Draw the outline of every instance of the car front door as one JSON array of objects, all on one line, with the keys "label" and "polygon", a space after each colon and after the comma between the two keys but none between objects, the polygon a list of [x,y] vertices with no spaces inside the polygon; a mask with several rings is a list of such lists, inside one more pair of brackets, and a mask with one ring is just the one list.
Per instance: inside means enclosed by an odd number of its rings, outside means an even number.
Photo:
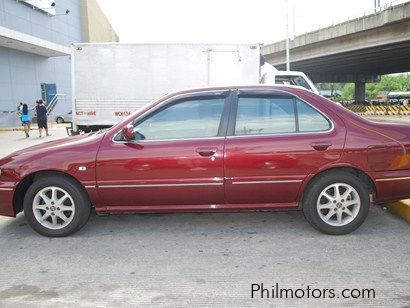
[{"label": "car front door", "polygon": [[98,154],[97,163],[97,172],[98,190],[100,197],[100,206],[106,207],[107,210],[120,211],[136,207],[140,210],[149,210],[156,206],[163,207],[165,210],[171,206],[180,206],[181,211],[186,206],[197,206],[201,208],[224,202],[223,153],[226,129],[226,124],[223,120],[228,109],[226,103],[229,91],[214,93],[204,93],[186,97],[179,97],[147,113],[133,122],[135,142],[124,141],[120,132],[111,140],[104,140]]},{"label": "car front door", "polygon": [[264,91],[239,91],[231,116],[225,148],[226,201],[231,204],[242,204],[251,203],[269,207],[273,205],[280,207],[296,207],[297,196],[302,183],[310,173],[325,165],[338,160],[342,152],[345,138],[345,130],[343,122],[339,120],[333,122],[310,104],[286,93],[271,93]]}]

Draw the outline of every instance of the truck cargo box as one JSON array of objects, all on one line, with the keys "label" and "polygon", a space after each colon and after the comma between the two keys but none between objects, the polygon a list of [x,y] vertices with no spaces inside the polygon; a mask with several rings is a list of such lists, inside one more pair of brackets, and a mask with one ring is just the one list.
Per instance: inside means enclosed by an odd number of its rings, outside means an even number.
[{"label": "truck cargo box", "polygon": [[72,45],[73,126],[74,130],[93,127],[110,126],[117,123],[123,118],[149,102],[169,92],[186,88],[220,85],[258,84],[260,77],[260,48],[258,44],[234,44],[230,45],[212,44],[132,44],[110,43],[83,43]]}]

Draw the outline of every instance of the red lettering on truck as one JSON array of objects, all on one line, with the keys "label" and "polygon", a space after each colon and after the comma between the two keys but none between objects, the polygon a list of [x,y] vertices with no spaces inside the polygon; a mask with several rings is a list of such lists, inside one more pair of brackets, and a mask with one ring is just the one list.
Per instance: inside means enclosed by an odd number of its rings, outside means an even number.
[{"label": "red lettering on truck", "polygon": [[96,111],[86,111],[88,112],[80,111],[76,111],[76,116],[83,116],[87,115],[88,116],[96,116]]},{"label": "red lettering on truck", "polygon": [[122,116],[120,117],[127,116],[128,116],[132,113],[128,111],[115,111],[114,114],[115,112],[115,116]]}]

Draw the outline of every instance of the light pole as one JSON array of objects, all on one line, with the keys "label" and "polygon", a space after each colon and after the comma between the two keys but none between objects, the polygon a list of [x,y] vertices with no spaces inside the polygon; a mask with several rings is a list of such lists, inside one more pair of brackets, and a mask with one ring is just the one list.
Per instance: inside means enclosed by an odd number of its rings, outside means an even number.
[{"label": "light pole", "polygon": [[289,0],[286,0],[286,71],[290,71],[290,59],[289,42]]},{"label": "light pole", "polygon": [[380,5],[381,7],[380,0],[374,0],[374,11],[376,12],[380,10]]}]

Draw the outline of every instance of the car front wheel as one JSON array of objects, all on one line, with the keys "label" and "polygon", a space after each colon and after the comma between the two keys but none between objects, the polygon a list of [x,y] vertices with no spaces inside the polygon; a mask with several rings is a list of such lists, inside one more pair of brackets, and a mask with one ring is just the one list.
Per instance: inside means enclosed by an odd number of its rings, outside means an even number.
[{"label": "car front wheel", "polygon": [[304,195],[303,204],[303,211],[306,218],[313,226],[324,233],[337,235],[350,233],[359,227],[363,222],[368,214],[370,203],[369,193],[365,184],[359,178],[352,174],[347,172],[333,172],[320,176],[311,183]]},{"label": "car front wheel", "polygon": [[91,208],[87,194],[84,190],[78,183],[71,179],[63,176],[50,176],[48,177],[40,178],[31,185],[26,193],[24,200],[24,212],[30,226],[37,232],[43,235],[51,237],[60,237],[69,235],[77,231],[84,226],[89,217]]}]

